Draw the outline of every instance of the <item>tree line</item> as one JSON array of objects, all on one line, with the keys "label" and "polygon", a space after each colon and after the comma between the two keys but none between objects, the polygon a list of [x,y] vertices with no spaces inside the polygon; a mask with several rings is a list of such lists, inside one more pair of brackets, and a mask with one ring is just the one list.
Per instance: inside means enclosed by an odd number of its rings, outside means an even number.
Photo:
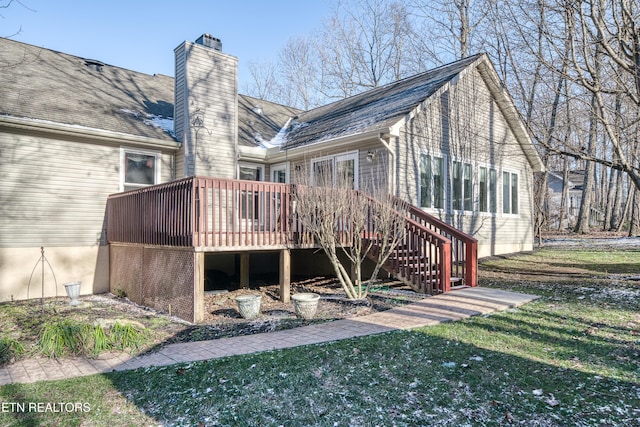
[{"label": "tree line", "polygon": [[[538,237],[544,230],[570,228],[583,234],[594,230],[628,230],[630,235],[640,235],[640,0],[527,0],[516,2],[505,0],[414,0],[401,2],[386,0],[337,0],[322,25],[306,34],[289,39],[275,59],[250,64],[251,82],[244,90],[250,95],[306,110],[377,87],[480,52],[488,54],[517,106],[548,171],[536,178],[535,205],[535,226]],[[549,179],[560,180],[563,188],[549,191]]]}]

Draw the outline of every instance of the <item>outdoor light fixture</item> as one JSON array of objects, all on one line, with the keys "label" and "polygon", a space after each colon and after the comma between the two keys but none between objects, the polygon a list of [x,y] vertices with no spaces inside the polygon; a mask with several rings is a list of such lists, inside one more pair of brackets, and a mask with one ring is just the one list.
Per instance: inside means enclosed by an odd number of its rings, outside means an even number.
[{"label": "outdoor light fixture", "polygon": [[367,154],[367,160],[369,163],[373,162],[374,159],[375,161],[376,153],[373,151],[369,150]]}]

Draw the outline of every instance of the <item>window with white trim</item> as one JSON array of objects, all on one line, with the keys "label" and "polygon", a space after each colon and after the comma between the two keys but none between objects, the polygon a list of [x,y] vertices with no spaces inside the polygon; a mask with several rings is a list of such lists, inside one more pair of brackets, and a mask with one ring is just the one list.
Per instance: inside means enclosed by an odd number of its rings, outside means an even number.
[{"label": "window with white trim", "polygon": [[452,166],[452,193],[453,209],[460,211],[473,211],[473,188],[472,184],[473,168],[471,163],[459,161],[453,161]]},{"label": "window with white trim", "polygon": [[478,171],[478,208],[480,212],[487,213],[497,213],[497,172],[495,169],[484,166],[479,166]]},{"label": "window with white trim", "polygon": [[289,183],[289,163],[280,163],[282,164],[271,165],[271,181],[278,183]]},{"label": "window with white trim", "polygon": [[443,157],[432,156],[423,153],[420,157],[420,186],[419,190],[420,200],[420,207],[441,209],[444,208],[445,180],[445,161]]},{"label": "window with white trim", "polygon": [[358,151],[344,154],[332,156],[327,156],[311,160],[311,180],[314,185],[321,185],[354,189],[358,189]]},{"label": "window with white trim", "polygon": [[505,171],[503,173],[503,214],[512,214],[517,215],[519,212],[519,182],[518,175],[519,174]]},{"label": "window with white trim", "polygon": [[[242,190],[240,193],[240,214],[242,219],[258,219],[261,202],[259,193],[250,191]],[[240,180],[260,181],[264,181],[264,166],[260,164],[244,163],[239,163],[238,175]]]},{"label": "window with white trim", "polygon": [[120,148],[120,191],[127,191],[154,185],[160,183],[161,152],[124,148]]}]

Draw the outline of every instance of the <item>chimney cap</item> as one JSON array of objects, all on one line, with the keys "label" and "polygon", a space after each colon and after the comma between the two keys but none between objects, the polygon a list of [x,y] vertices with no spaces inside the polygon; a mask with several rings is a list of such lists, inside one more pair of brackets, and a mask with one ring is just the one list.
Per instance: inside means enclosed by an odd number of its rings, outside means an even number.
[{"label": "chimney cap", "polygon": [[220,39],[213,36],[207,33],[202,35],[197,39],[196,39],[195,43],[214,50],[218,51],[222,51],[222,44]]}]

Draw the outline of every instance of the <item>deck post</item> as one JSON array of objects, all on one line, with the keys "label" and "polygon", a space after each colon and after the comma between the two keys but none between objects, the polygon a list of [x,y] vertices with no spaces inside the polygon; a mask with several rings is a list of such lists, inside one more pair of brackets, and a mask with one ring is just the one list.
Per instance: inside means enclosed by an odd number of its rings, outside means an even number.
[{"label": "deck post", "polygon": [[205,311],[204,306],[204,283],[205,261],[205,256],[204,252],[194,252],[194,288],[193,292],[194,298],[194,314],[193,323],[200,323],[204,321],[204,315]]},{"label": "deck post", "polygon": [[249,262],[250,254],[249,252],[244,252],[240,254],[240,287],[245,288],[249,287],[250,277],[250,266]]},{"label": "deck post", "polygon": [[281,302],[288,303],[290,300],[291,267],[290,257],[291,255],[289,249],[285,249],[280,251],[279,262],[279,274],[280,294],[280,298]]}]

